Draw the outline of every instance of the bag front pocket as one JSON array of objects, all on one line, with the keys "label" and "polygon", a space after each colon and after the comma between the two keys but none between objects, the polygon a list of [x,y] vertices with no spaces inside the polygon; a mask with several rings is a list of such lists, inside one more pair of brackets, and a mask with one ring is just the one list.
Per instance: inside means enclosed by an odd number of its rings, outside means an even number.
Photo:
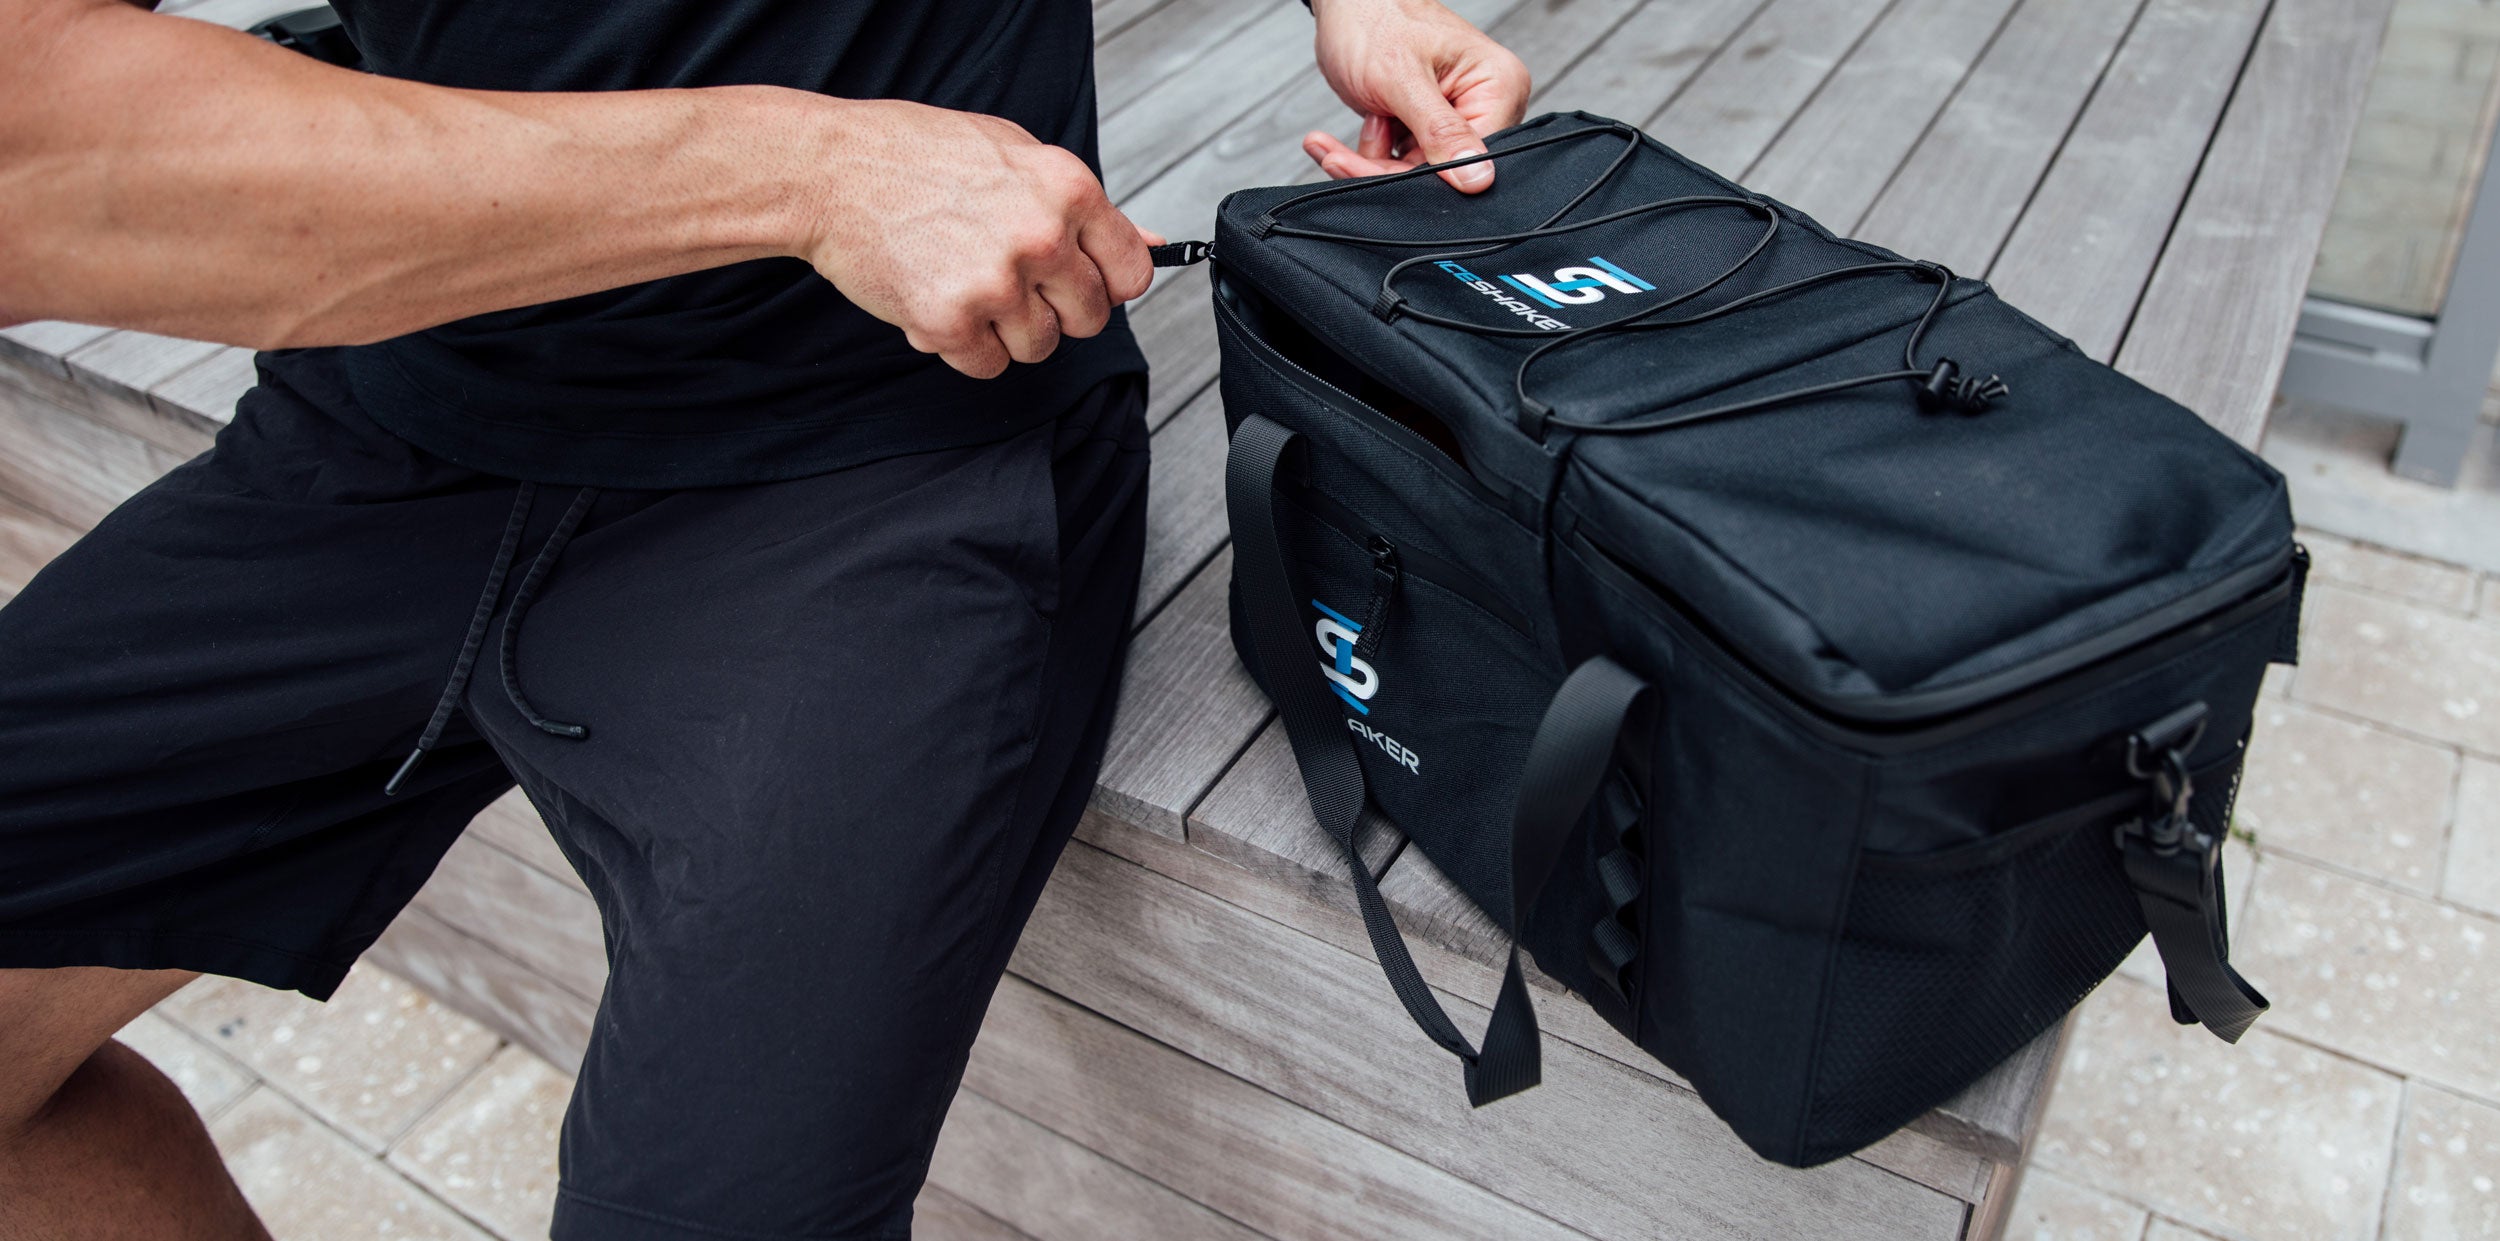
[{"label": "bag front pocket", "polygon": [[1896,1129],[1987,1071],[2055,1024],[2122,962],[2143,936],[2143,921],[2112,832],[2142,811],[2143,795],[2132,791],[2102,798],[1962,845],[1926,854],[1863,853],[1852,884],[1824,1020],[1809,1134],[1848,1150]]}]

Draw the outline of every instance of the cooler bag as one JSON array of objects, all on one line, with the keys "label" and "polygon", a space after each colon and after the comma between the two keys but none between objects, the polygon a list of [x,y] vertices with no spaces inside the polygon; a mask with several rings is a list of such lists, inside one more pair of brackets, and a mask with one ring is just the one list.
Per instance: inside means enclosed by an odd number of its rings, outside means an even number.
[{"label": "cooler bag", "polygon": [[1425,1033],[1458,1056],[1478,1105],[1536,1083],[1538,1033],[1515,951],[1480,1049],[1447,1018],[1417,973],[1353,840],[1373,806],[1559,981],[1678,1074],[1758,1153],[1800,1167],[1859,1150],[1956,1093],[2059,1020],[2150,932],[2168,972],[2173,1015],[2235,1041],[2267,1004],[2228,964],[2219,855],[2264,666],[2292,660],[2305,555],[2295,544],[2282,477],[2187,410],[2112,371],[1968,279],[1849,240],[1701,168],[1620,121],[1549,114],[1494,137],[1495,188],[1463,197],[1422,171],[1337,184],[1245,190],[1224,200],[1212,246],[1235,555],[1231,622],[1239,658],[1279,708],[1316,815],[1341,847],[1383,970]]}]

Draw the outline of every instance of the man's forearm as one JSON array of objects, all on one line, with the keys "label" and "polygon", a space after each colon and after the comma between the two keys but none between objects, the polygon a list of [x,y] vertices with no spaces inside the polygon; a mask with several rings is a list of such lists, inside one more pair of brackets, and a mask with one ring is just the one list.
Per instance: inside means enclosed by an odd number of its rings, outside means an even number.
[{"label": "man's forearm", "polygon": [[830,173],[842,103],[769,86],[573,95],[459,91],[350,73],[217,27],[106,3],[0,0],[0,76],[0,322],[59,317],[265,347],[367,342],[456,318],[804,248],[810,223],[806,186]]}]

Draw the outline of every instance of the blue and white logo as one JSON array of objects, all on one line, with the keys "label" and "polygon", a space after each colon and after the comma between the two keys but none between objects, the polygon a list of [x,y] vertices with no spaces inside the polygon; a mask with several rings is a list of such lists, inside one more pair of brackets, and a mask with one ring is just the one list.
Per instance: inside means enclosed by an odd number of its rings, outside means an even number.
[{"label": "blue and white logo", "polygon": [[1549,308],[1559,309],[1567,305],[1586,305],[1600,301],[1611,291],[1622,295],[1652,291],[1656,287],[1600,256],[1592,256],[1586,265],[1567,266],[1557,270],[1549,280],[1526,273],[1502,275],[1498,279]]},{"label": "blue and white logo", "polygon": [[1354,654],[1363,626],[1315,599],[1311,603],[1321,615],[1314,630],[1322,656],[1321,670],[1338,696],[1357,713],[1368,715],[1370,710],[1367,704],[1379,691],[1380,679],[1374,666]]},{"label": "blue and white logo", "polygon": [[[1310,602],[1320,615],[1314,630],[1323,657],[1319,668],[1341,700],[1361,717],[1370,715],[1369,701],[1375,697],[1382,683],[1375,666],[1353,654],[1364,626],[1315,599]],[[1410,773],[1420,774],[1420,756],[1394,739],[1358,718],[1347,718],[1348,730],[1375,746]]]}]

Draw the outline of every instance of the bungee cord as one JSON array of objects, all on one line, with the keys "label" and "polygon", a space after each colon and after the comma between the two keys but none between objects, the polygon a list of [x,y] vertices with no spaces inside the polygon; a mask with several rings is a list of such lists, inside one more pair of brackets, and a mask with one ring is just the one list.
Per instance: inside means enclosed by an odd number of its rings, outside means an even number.
[{"label": "bungee cord", "polygon": [[[1406,319],[1480,336],[1543,339],[1514,369],[1513,386],[1519,425],[1538,441],[1553,426],[1584,434],[1640,434],[1729,417],[1890,382],[1912,382],[1921,408],[1975,415],[2011,392],[2001,377],[1968,375],[1950,356],[1922,365],[1918,349],[1950,297],[1955,276],[1941,264],[1914,260],[1879,261],[1832,269],[1761,289],[1704,311],[1668,320],[1655,317],[1705,295],[1735,277],[1768,250],[1783,220],[1771,202],[1748,195],[1690,195],[1659,199],[1567,224],[1560,221],[1610,183],[1644,141],[1640,132],[1619,122],[1548,137],[1439,164],[1427,164],[1383,177],[1329,184],[1278,203],[1252,223],[1253,237],[1278,236],[1379,248],[1436,248],[1396,262],[1384,273],[1371,310],[1386,323]],[[1905,342],[1902,368],[1835,380],[1698,410],[1620,422],[1601,422],[1563,417],[1528,393],[1529,373],[1537,362],[1566,347],[1601,337],[1690,326],[1826,283],[1896,272],[1936,281],[1937,288]],[[1765,228],[1740,258],[1701,284],[1613,320],[1561,330],[1470,322],[1419,309],[1394,287],[1397,277],[1417,266],[1479,258],[1526,242],[1565,235],[1657,211],[1729,206],[1763,216]],[[1317,200],[1440,173],[1444,170],[1609,132],[1627,138],[1626,147],[1578,193],[1533,228],[1483,236],[1413,240],[1329,231],[1285,224],[1280,214]]]}]

